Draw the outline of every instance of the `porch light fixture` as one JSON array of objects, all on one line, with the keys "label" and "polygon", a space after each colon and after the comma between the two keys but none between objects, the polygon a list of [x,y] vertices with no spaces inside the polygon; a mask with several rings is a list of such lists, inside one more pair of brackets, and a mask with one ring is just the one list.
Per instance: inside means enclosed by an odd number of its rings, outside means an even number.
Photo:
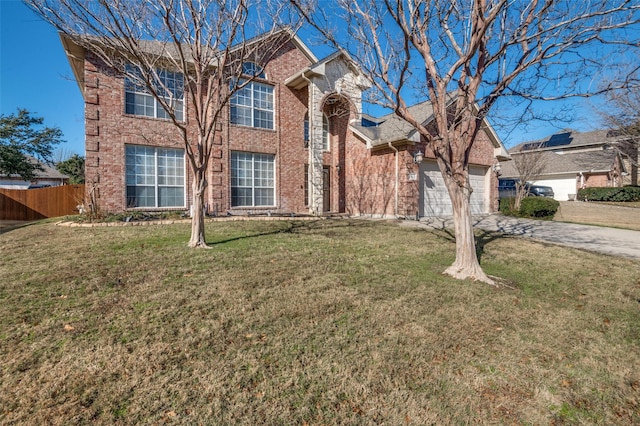
[{"label": "porch light fixture", "polygon": [[418,151],[414,153],[414,163],[419,164],[423,161],[424,157],[424,152],[423,154],[422,150],[418,149]]},{"label": "porch light fixture", "polygon": [[492,166],[492,171],[498,175],[500,175],[501,171],[501,165],[498,163],[497,163]]}]

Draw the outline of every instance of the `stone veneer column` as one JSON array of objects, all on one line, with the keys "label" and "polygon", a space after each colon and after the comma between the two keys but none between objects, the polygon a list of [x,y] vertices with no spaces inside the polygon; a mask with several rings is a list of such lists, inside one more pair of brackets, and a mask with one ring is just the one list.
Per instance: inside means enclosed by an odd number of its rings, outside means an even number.
[{"label": "stone veneer column", "polygon": [[361,81],[361,77],[355,74],[350,67],[341,57],[324,64],[324,74],[311,77],[309,85],[309,98],[308,103],[309,125],[309,210],[311,214],[319,215],[323,213],[323,137],[322,133],[323,121],[323,101],[326,96],[332,94],[340,95],[350,100],[355,108],[354,114],[356,118],[360,118],[362,108],[361,91],[366,85]]},{"label": "stone veneer column", "polygon": [[323,113],[321,110],[321,103],[323,94],[313,78],[309,86],[309,103],[308,107],[309,125],[309,194],[310,198],[309,203],[309,213],[319,215],[323,214],[323,146],[322,133]]}]

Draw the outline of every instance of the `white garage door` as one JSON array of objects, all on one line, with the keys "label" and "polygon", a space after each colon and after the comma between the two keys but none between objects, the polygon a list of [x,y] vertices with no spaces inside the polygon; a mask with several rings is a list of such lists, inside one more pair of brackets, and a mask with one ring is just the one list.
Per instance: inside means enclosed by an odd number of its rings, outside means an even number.
[{"label": "white garage door", "polygon": [[532,181],[534,184],[552,187],[554,192],[554,199],[561,201],[567,201],[569,197],[569,194],[577,194],[576,183],[576,175],[569,175],[566,177],[550,179],[545,178],[538,180]]},{"label": "white garage door", "polygon": [[[420,185],[421,189],[419,202],[421,207],[420,216],[451,216],[453,213],[450,199],[440,170],[435,162],[423,161],[420,166]],[[480,214],[486,212],[486,205],[485,194],[489,192],[485,190],[487,177],[487,168],[478,166],[469,166],[469,174],[471,186],[473,190],[470,201],[472,214]]]}]

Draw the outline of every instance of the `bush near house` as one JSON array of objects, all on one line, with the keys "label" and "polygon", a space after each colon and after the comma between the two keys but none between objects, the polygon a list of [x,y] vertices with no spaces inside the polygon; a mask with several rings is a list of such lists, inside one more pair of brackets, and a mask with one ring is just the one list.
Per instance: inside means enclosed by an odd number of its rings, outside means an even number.
[{"label": "bush near house", "polygon": [[528,197],[521,200],[520,215],[524,217],[528,217],[546,219],[552,219],[557,211],[560,205],[558,201],[550,198],[538,197]]},{"label": "bush near house", "polygon": [[598,187],[579,189],[577,196],[578,200],[583,201],[606,201],[625,202],[640,201],[640,186],[627,186],[623,187]]},{"label": "bush near house", "polygon": [[502,197],[504,198],[500,198],[499,205],[499,211],[502,213],[506,215],[513,216],[517,216],[518,211],[514,210],[515,201],[515,197]]},{"label": "bush near house", "polygon": [[500,212],[506,215],[526,218],[547,219],[552,219],[559,208],[559,202],[553,199],[544,197],[527,197],[522,199],[521,203],[520,210],[514,210],[515,198],[504,198],[500,200]]}]

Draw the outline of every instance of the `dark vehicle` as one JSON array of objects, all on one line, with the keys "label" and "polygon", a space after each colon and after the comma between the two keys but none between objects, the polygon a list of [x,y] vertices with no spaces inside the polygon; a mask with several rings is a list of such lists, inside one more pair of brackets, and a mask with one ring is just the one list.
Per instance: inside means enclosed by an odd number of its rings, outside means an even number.
[{"label": "dark vehicle", "polygon": [[[498,187],[499,193],[499,198],[516,197],[516,186],[520,179],[512,178],[500,178]],[[553,189],[547,186],[535,185],[528,182],[525,185],[525,192],[526,196],[536,196],[549,197],[553,198],[554,194]]]}]

